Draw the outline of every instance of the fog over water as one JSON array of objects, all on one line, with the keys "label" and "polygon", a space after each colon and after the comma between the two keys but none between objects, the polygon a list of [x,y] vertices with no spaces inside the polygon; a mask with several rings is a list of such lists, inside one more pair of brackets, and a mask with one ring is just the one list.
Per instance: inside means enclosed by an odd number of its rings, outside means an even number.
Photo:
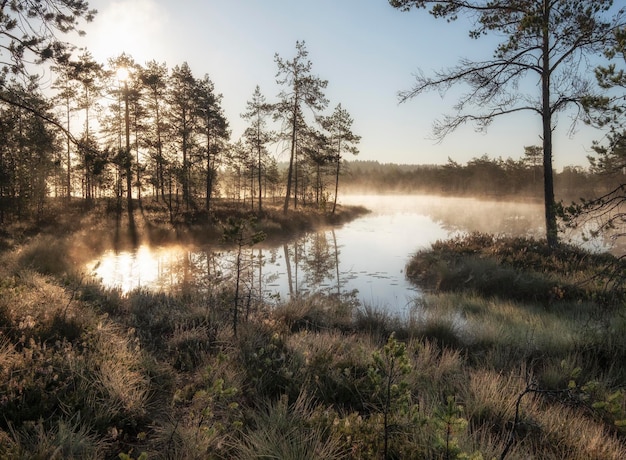
[{"label": "fog over water", "polygon": [[[543,204],[504,202],[466,198],[448,198],[420,195],[346,195],[339,201],[346,205],[364,205],[372,212],[340,227],[310,233],[298,239],[272,246],[264,242],[243,251],[250,268],[245,275],[245,288],[250,294],[270,302],[315,292],[346,295],[350,293],[363,304],[400,313],[405,312],[420,294],[418,289],[406,280],[404,270],[411,255],[438,240],[462,233],[475,231],[500,234],[543,237]],[[160,247],[141,246],[133,250],[121,251],[107,250],[86,267],[106,285],[126,293],[138,288],[166,292],[179,290],[189,286],[205,288],[228,282],[232,277],[235,253],[219,245],[180,246],[171,245]]]}]

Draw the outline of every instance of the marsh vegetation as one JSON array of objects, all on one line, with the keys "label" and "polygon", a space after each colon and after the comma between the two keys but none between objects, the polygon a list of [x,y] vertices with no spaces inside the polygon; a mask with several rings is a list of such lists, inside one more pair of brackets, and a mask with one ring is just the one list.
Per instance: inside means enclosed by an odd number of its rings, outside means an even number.
[{"label": "marsh vegetation", "polygon": [[[578,213],[605,229],[624,223],[622,96],[612,101],[587,90],[593,57],[624,57],[623,10],[604,18],[614,2],[528,2],[508,8],[480,3],[391,1],[392,6],[405,10],[429,4],[435,16],[454,20],[462,13],[478,14],[474,38],[496,31],[504,39],[490,62],[461,61],[459,66],[432,79],[420,72],[414,89],[402,95],[405,101],[429,89],[447,89],[457,81],[471,84],[457,107],[461,111],[436,126],[440,138],[469,120],[484,128],[497,116],[528,109],[542,115],[542,146],[527,146],[525,161],[480,159],[392,175],[393,191],[425,189],[432,193],[515,197],[515,215],[502,231],[493,224],[501,210],[482,211],[489,225],[471,232],[463,219],[473,212],[466,202],[449,221],[435,204],[429,212],[447,235],[424,244],[409,239],[425,227],[397,221],[416,252],[406,266],[406,275],[421,291],[402,316],[361,301],[341,286],[337,243],[320,272],[337,271],[337,290],[304,293],[290,288],[290,296],[268,302],[264,289],[256,289],[254,247],[344,223],[367,211],[337,204],[346,153],[355,154],[361,137],[352,131],[352,117],[340,103],[327,115],[326,80],[314,75],[304,41],[298,41],[292,60],[275,55],[279,93],[271,104],[257,86],[242,115],[248,124],[240,139],[233,141],[221,98],[208,74],[198,79],[186,61],[171,68],[154,60],[142,65],[124,53],[101,64],[84,48],[79,55],[56,35],[72,31],[95,14],[84,1],[3,2],[0,30],[7,59],[0,65],[0,408],[0,458],[15,459],[380,459],[626,459],[625,260],[606,251],[591,252],[560,238],[557,216],[573,226]],[[231,252],[227,271],[207,255],[201,277],[186,276],[196,257],[185,256],[175,290],[105,285],[96,269],[103,252],[171,244],[185,245],[219,241]],[[588,122],[610,127],[610,147],[594,146],[599,158],[588,172],[570,167],[555,182],[552,167],[554,115],[573,103]],[[539,195],[545,207],[544,240],[536,239],[534,222],[520,217]],[[602,198],[567,207],[555,199],[555,183],[571,194],[585,184],[585,192]],[[602,89],[625,87],[614,65],[594,72]],[[45,94],[31,67],[50,62],[52,99]],[[515,95],[526,72],[542,80],[541,94]],[[284,172],[269,147],[289,153]],[[292,251],[295,272],[300,268],[298,243]],[[319,239],[310,244],[324,253],[330,244]],[[374,245],[360,243],[359,250],[372,257]],[[72,113],[81,113],[82,128],[72,126]],[[539,171],[543,176],[543,196],[537,191]],[[293,259],[285,244],[286,271]]]},{"label": "marsh vegetation", "polygon": [[0,454],[9,458],[258,458],[258,454],[283,458],[470,458],[619,459],[626,455],[623,427],[626,411],[623,383],[626,379],[622,290],[611,282],[624,266],[612,255],[588,253],[571,245],[553,254],[543,242],[530,238],[499,238],[477,233],[438,242],[417,252],[406,272],[425,292],[408,314],[400,316],[331,293],[302,296],[276,303],[238,297],[234,284],[226,281],[212,285],[187,284],[169,293],[137,289],[126,293],[105,286],[84,272],[71,256],[72,238],[83,238],[89,231],[71,233],[63,238],[22,226],[6,232],[0,277],[0,369],[2,373]]}]

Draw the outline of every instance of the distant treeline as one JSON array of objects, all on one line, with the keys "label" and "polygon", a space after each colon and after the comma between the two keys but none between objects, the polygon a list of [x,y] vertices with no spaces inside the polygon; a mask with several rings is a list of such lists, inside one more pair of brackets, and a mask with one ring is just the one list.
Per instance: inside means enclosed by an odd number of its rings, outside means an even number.
[{"label": "distant treeline", "polygon": [[[368,191],[380,193],[428,193],[445,195],[516,199],[543,199],[543,189],[542,167],[524,160],[502,159],[491,159],[485,155],[468,161],[465,165],[449,160],[445,165],[411,165],[383,164],[376,161],[352,161],[348,163],[347,174],[343,181],[343,187],[345,191],[357,192]],[[567,166],[560,172],[555,172],[555,191],[558,199],[565,201],[577,201],[581,198],[591,198],[619,183],[622,179],[622,173],[594,173],[587,169],[577,166]]]}]

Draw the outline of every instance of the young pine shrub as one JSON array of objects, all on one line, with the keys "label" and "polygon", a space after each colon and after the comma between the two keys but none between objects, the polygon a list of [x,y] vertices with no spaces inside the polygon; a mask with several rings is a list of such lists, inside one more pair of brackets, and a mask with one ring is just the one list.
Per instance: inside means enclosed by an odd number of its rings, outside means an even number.
[{"label": "young pine shrub", "polygon": [[452,396],[447,396],[445,402],[432,415],[429,421],[434,427],[435,438],[433,444],[433,451],[432,456],[448,459],[483,459],[477,454],[470,455],[464,451],[462,444],[466,441],[467,435],[468,421],[464,416],[464,408],[458,403],[456,398]]},{"label": "young pine shrub", "polygon": [[300,372],[303,360],[302,355],[288,347],[282,334],[275,330],[271,324],[247,322],[241,325],[238,336],[239,361],[246,374],[246,386],[243,390],[251,393],[250,397],[257,397],[275,399],[285,394],[293,398],[299,393],[299,389],[302,384]]},{"label": "young pine shrub", "polygon": [[233,458],[229,439],[240,431],[245,416],[240,388],[243,384],[242,372],[233,361],[234,354],[217,353],[207,356],[206,366],[198,367],[194,372],[186,374],[186,385],[173,390],[173,396],[167,405],[171,410],[157,421],[156,425],[147,438],[149,443],[148,458],[162,459],[160,458]]}]

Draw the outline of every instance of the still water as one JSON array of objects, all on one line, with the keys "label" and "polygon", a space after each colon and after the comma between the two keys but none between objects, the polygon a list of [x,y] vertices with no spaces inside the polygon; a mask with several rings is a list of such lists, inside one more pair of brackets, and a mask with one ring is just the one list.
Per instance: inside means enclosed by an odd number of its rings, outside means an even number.
[{"label": "still water", "polygon": [[[361,204],[372,212],[340,227],[310,233],[298,239],[277,245],[258,244],[242,252],[242,282],[247,290],[268,301],[286,300],[293,296],[317,292],[344,294],[350,293],[363,304],[399,313],[405,312],[420,292],[405,279],[404,269],[412,254],[436,241],[464,232],[475,231],[516,235],[541,236],[543,232],[543,208],[540,204],[485,201],[468,198],[447,198],[411,195],[348,195],[340,201],[345,205]],[[159,291],[174,291],[189,286],[199,287],[227,282],[233,279],[236,253],[215,245],[189,246],[172,245],[160,247],[141,246],[129,251],[106,251],[86,267],[107,286],[127,293],[138,288]]]}]

